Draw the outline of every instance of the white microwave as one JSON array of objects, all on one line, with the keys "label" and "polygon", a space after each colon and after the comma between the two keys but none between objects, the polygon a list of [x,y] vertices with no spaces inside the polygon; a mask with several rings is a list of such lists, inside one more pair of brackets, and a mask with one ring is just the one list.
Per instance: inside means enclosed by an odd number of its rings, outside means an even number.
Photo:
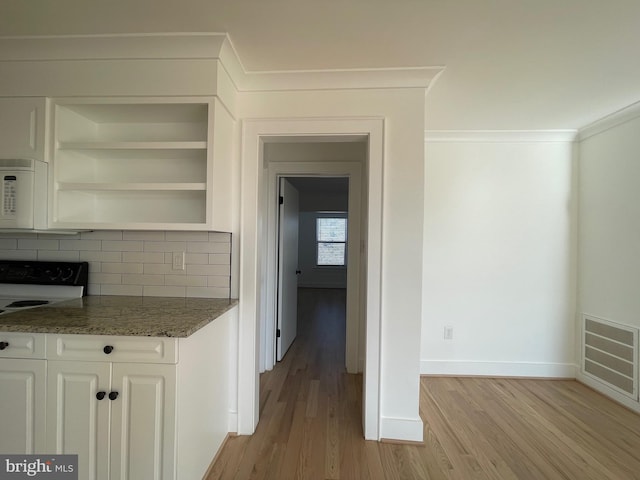
[{"label": "white microwave", "polygon": [[22,229],[27,230],[47,228],[47,162],[30,159],[0,159],[0,229]]}]

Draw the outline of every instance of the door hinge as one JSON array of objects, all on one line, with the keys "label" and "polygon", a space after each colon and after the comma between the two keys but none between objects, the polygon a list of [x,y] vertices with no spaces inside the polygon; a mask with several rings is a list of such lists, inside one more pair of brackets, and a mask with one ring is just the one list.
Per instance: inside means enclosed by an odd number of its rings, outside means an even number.
[{"label": "door hinge", "polygon": [[277,329],[276,332],[276,338],[280,338],[281,334],[281,333],[280,329]]},{"label": "door hinge", "polygon": [[283,196],[279,196],[279,203],[281,206],[284,202],[284,198]]}]

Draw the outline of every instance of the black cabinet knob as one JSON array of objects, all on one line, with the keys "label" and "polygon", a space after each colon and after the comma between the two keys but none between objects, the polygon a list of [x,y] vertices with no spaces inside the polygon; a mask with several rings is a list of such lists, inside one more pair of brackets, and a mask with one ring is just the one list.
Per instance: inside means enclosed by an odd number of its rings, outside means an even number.
[{"label": "black cabinet knob", "polygon": [[110,345],[108,345],[103,348],[103,352],[106,354],[111,354],[114,349],[114,347]]},{"label": "black cabinet knob", "polygon": [[116,400],[119,394],[115,391],[113,391],[108,394],[110,400]]},{"label": "black cabinet knob", "polygon": [[5,350],[8,346],[9,348],[9,342],[2,341],[1,343],[0,341],[0,350]]},{"label": "black cabinet knob", "polygon": [[96,393],[96,398],[99,400],[103,400],[106,395],[106,392],[104,391],[100,391]]}]

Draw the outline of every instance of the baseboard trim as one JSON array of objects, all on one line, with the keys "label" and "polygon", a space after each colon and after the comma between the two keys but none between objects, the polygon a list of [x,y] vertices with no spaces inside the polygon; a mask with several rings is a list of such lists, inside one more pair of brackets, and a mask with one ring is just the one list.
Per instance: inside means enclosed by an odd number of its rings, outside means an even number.
[{"label": "baseboard trim", "polygon": [[227,427],[228,432],[237,432],[238,430],[238,413],[236,412],[229,412],[228,415],[228,429]]},{"label": "baseboard trim", "polygon": [[422,360],[420,371],[421,375],[477,376],[514,377],[555,378],[576,378],[577,372],[577,365],[573,364],[547,363],[525,362],[498,362],[464,361],[426,360]]},{"label": "baseboard trim", "polygon": [[405,445],[424,446],[425,444],[424,440],[422,441],[417,441],[401,440],[382,438],[378,441],[381,443],[386,443],[398,445]]},{"label": "baseboard trim", "polygon": [[382,417],[380,423],[380,439],[386,442],[400,442],[423,443],[423,430],[424,426],[421,418],[402,418]]}]

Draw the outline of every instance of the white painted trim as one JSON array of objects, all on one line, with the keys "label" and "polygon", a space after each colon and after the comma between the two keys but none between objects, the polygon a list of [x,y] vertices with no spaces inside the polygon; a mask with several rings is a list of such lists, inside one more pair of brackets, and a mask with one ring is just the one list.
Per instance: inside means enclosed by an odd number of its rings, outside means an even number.
[{"label": "white painted trim", "polygon": [[262,279],[261,266],[261,237],[263,233],[259,219],[260,204],[263,200],[262,195],[262,153],[259,123],[244,121],[242,128],[241,180],[240,205],[240,260],[238,342],[238,434],[251,435],[255,430],[259,417],[259,402],[258,323],[260,318],[261,296],[260,283]]},{"label": "white painted trim", "polygon": [[250,71],[244,67],[227,33],[176,33],[169,33],[41,36],[17,36],[0,38],[0,62],[53,61],[150,60],[184,59],[199,60],[219,60],[239,92],[379,88],[428,88],[445,68],[441,66],[420,66],[410,67],[272,71]]},{"label": "white painted trim", "polygon": [[229,412],[228,417],[228,430],[226,430],[230,433],[237,433],[238,429],[238,416],[237,412]]},{"label": "white painted trim", "polygon": [[266,224],[262,207],[266,202],[265,169],[263,159],[263,142],[266,137],[313,137],[365,135],[369,140],[369,156],[367,168],[368,216],[367,220],[366,323],[366,346],[363,397],[364,434],[366,439],[379,440],[380,425],[381,317],[382,202],[383,184],[383,144],[384,122],[383,118],[359,118],[313,119],[294,118],[290,119],[266,119],[244,120],[242,126],[241,183],[240,280],[239,303],[240,307],[238,361],[238,434],[252,434],[257,426],[259,411],[259,376],[258,371],[259,327],[265,307],[265,290],[263,285],[266,259],[263,249],[266,236]]},{"label": "white painted trim", "polygon": [[61,60],[70,61],[130,59],[134,60],[147,59],[218,59],[223,45],[228,37],[225,33],[151,33],[145,34],[68,35],[52,36],[17,36],[0,38],[0,61],[50,61]]},{"label": "white painted trim", "polygon": [[577,130],[427,130],[425,133],[425,142],[457,142],[500,143],[521,143],[544,142],[571,142],[575,141],[577,134]]},{"label": "white painted trim", "polygon": [[420,417],[412,418],[400,418],[382,417],[380,430],[381,432],[380,439],[402,439],[403,441],[418,442],[424,442],[423,434],[424,426],[422,419]]},{"label": "white painted trim", "polygon": [[590,124],[579,129],[578,141],[582,141],[588,138],[601,133],[637,118],[640,117],[640,102],[637,102],[602,118]]},{"label": "white painted trim", "polygon": [[578,366],[573,364],[565,363],[519,362],[462,361],[436,360],[421,360],[421,375],[479,376],[514,377],[559,378],[576,378]]},{"label": "white painted trim", "polygon": [[237,83],[239,91],[287,91],[337,89],[388,88],[427,88],[443,69],[442,66],[428,67],[389,68],[352,69],[272,71],[247,71],[243,77],[237,77]]},{"label": "white painted trim", "polygon": [[368,183],[366,187],[368,216],[366,222],[367,231],[366,235],[366,292],[361,292],[364,298],[366,317],[364,363],[362,367],[363,373],[363,392],[364,398],[363,411],[365,440],[380,440],[381,408],[382,347],[381,342],[382,294],[382,274],[383,226],[382,221],[384,190],[383,186],[384,158],[384,119],[368,121],[369,145],[369,154],[367,170]]}]

